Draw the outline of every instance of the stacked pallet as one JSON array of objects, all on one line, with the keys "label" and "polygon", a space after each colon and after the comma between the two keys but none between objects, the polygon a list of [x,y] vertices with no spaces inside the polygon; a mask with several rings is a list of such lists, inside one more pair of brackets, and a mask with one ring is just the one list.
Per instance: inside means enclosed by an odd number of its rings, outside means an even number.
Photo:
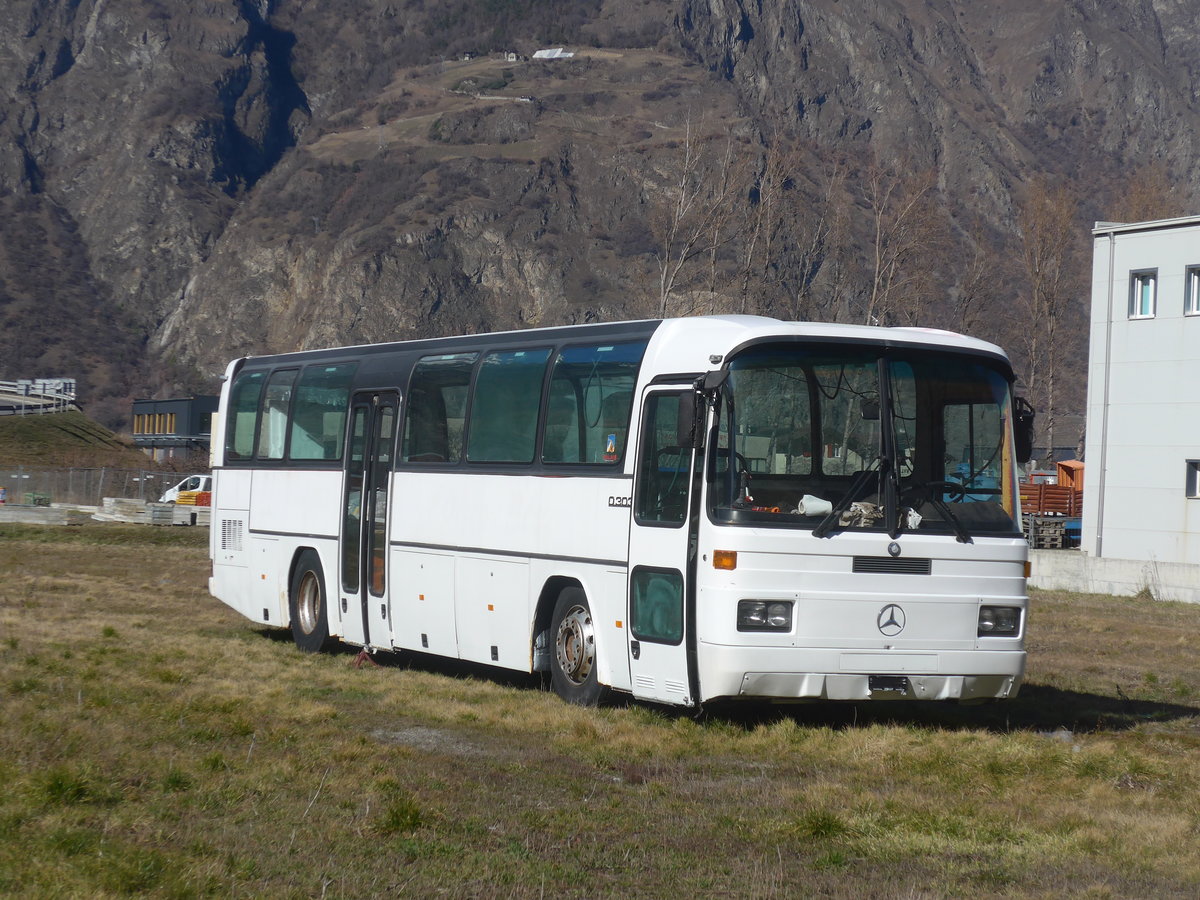
[{"label": "stacked pallet", "polygon": [[170,525],[174,524],[174,505],[164,503],[152,503],[137,499],[104,497],[102,509],[93,516],[96,520],[120,522],[135,524]]},{"label": "stacked pallet", "polygon": [[211,510],[206,507],[199,507],[174,505],[173,524],[189,526],[193,525],[208,526],[211,518]]},{"label": "stacked pallet", "polygon": [[7,523],[56,525],[82,525],[89,519],[88,512],[69,507],[58,507],[6,504],[0,506],[0,522]]},{"label": "stacked pallet", "polygon": [[1062,549],[1066,547],[1066,519],[1061,516],[1042,516],[1026,513],[1023,517],[1024,531],[1030,547],[1034,549]]}]

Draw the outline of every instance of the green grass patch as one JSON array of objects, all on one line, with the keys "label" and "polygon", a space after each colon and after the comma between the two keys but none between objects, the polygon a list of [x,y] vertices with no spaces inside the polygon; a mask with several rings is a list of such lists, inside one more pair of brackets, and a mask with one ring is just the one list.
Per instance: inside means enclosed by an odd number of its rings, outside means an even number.
[{"label": "green grass patch", "polygon": [[[308,656],[206,596],[206,549],[178,529],[152,551],[129,531],[102,529],[64,554],[58,528],[0,535],[0,701],[0,893],[16,896],[376,896],[677,895],[758,896],[1195,895],[1200,889],[1194,785],[1200,777],[1200,712],[1193,652],[1177,639],[1200,626],[1200,607],[1038,593],[1027,685],[1017,700],[980,708],[930,704],[731,706],[702,716],[635,703],[594,710],[567,706],[535,684],[418,659],[384,657],[382,667],[353,668],[351,653]],[[1121,636],[1106,645],[1104,678],[1094,674],[1097,637],[1080,647],[1083,631]]]},{"label": "green grass patch", "polygon": [[158,547],[207,548],[209,538],[209,528],[201,526],[152,526],[117,523],[92,522],[81,526],[49,526],[9,523],[0,523],[0,545],[8,541],[28,541],[43,544],[63,544],[114,547]]}]

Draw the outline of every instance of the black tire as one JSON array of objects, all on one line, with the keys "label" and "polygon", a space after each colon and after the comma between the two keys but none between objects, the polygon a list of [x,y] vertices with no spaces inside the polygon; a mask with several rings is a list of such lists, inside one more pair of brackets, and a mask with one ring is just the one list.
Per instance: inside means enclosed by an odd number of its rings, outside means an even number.
[{"label": "black tire", "polygon": [[327,597],[323,572],[319,557],[315,551],[306,548],[300,555],[294,570],[289,591],[289,611],[293,638],[296,645],[302,652],[315,653],[326,649],[330,643],[328,620]]},{"label": "black tire", "polygon": [[595,629],[586,595],[580,587],[567,587],[562,590],[556,602],[552,617],[550,632],[551,645],[551,684],[556,694],[566,702],[583,706],[597,706],[607,694],[606,688],[599,683],[597,676]]}]

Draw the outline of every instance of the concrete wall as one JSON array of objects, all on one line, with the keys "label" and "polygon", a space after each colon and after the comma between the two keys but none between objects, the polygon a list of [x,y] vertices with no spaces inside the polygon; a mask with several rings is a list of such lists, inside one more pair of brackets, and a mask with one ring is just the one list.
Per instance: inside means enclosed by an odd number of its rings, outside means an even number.
[{"label": "concrete wall", "polygon": [[1200,565],[1160,561],[1094,557],[1070,550],[1031,550],[1030,555],[1032,572],[1029,582],[1032,587],[1047,589],[1129,596],[1148,590],[1155,599],[1195,603],[1200,603]]}]

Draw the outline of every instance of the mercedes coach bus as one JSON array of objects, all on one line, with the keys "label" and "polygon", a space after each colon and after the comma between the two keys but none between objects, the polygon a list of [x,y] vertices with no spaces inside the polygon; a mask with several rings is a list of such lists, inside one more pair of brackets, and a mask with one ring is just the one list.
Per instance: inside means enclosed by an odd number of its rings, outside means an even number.
[{"label": "mercedes coach bus", "polygon": [[1033,411],[1013,397],[1011,364],[999,347],[948,332],[776,321],[742,315],[564,327],[239,358],[228,366],[215,434],[210,593],[255,622],[289,628],[300,649],[313,652],[339,641],[366,651],[413,651],[547,675],[555,691],[569,702],[594,704],[610,691],[690,707],[718,699],[1000,699],[1016,695],[1025,667],[1027,545],[1021,533],[1016,463],[1026,458]]}]

